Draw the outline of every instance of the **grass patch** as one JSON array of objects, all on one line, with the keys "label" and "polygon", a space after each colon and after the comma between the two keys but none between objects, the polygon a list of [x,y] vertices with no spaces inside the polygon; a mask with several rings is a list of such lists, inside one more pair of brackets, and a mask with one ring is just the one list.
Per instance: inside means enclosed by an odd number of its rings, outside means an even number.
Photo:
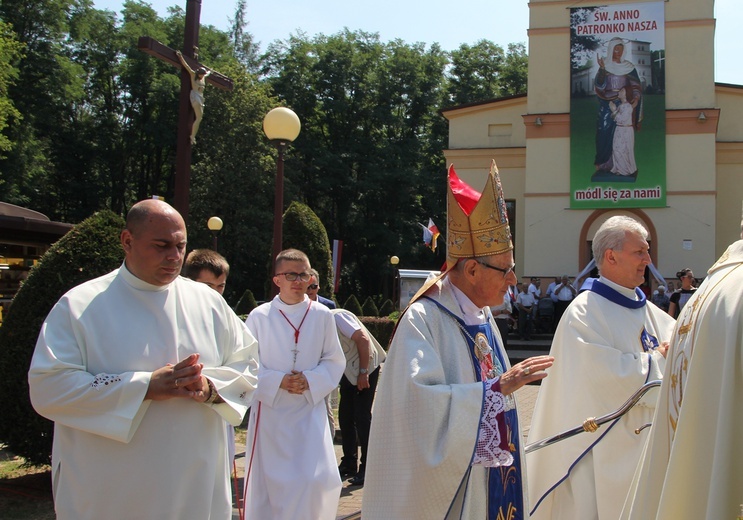
[{"label": "grass patch", "polygon": [[24,459],[16,456],[4,449],[0,445],[0,508],[3,520],[51,520],[55,519],[51,488],[51,472],[49,466],[35,467],[28,465]]}]

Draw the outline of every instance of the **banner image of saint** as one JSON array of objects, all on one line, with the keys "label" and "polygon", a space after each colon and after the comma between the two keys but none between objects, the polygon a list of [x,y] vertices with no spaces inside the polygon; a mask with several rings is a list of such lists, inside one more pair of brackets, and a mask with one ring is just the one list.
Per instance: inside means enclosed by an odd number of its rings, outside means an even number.
[{"label": "banner image of saint", "polygon": [[653,2],[576,8],[571,8],[571,104],[570,115],[571,163],[571,209],[662,207],[666,205],[665,98],[665,75],[664,2]]}]

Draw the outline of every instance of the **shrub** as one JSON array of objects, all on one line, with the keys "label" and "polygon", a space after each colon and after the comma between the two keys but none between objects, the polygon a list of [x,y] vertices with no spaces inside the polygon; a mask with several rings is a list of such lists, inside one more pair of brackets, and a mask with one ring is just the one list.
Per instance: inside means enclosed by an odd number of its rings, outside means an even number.
[{"label": "shrub", "polygon": [[379,316],[384,317],[389,316],[395,310],[394,305],[390,299],[386,299],[379,308]]},{"label": "shrub", "polygon": [[0,438],[14,454],[24,457],[32,466],[50,463],[53,426],[52,422],[36,414],[30,403],[27,374],[35,345],[42,323],[56,302],[72,287],[107,273],[121,265],[124,255],[119,240],[119,235],[125,224],[121,217],[109,211],[103,211],[93,215],[76,226],[50,248],[42,257],[14,298],[0,331],[0,399],[3,404],[0,425]]},{"label": "shrub", "polygon": [[372,334],[387,352],[389,345],[396,322],[386,317],[361,317],[360,320]]},{"label": "shrub", "polygon": [[308,256],[311,265],[318,273],[320,277],[320,294],[332,294],[331,280],[332,276],[332,264],[331,253],[327,231],[317,215],[307,205],[294,201],[289,206],[283,216],[283,248],[295,248],[301,250]]},{"label": "shrub", "polygon": [[371,297],[367,297],[362,307],[362,316],[369,316],[374,317],[379,316],[379,311],[376,305]]},{"label": "shrub", "polygon": [[363,311],[357,299],[354,295],[351,295],[346,301],[342,308],[351,312],[357,316],[363,316]]},{"label": "shrub", "polygon": [[247,288],[238,302],[235,308],[235,313],[239,315],[248,315],[251,311],[257,307],[257,303],[251,290]]}]

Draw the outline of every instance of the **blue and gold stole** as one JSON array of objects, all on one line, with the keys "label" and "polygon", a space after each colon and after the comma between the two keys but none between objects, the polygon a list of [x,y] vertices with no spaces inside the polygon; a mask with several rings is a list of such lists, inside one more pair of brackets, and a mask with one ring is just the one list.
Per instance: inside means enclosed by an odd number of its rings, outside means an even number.
[{"label": "blue and gold stole", "polygon": [[[523,500],[523,476],[520,444],[521,440],[519,421],[515,405],[502,413],[508,445],[514,460],[513,465],[487,469],[488,475],[488,491],[487,520],[523,520],[525,516]],[[498,346],[491,324],[487,322],[479,325],[467,325],[456,315],[437,301],[425,296],[423,297],[433,302],[446,314],[455,320],[467,344],[476,378],[480,381],[500,376],[506,366],[503,349]],[[465,488],[472,465],[462,479]],[[493,366],[489,373],[483,373],[483,367]]]}]

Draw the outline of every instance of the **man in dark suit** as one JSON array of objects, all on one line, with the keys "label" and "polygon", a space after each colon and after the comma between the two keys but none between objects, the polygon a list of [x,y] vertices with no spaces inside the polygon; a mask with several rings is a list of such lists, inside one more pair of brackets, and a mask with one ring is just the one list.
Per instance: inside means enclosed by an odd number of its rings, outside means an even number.
[{"label": "man in dark suit", "polygon": [[307,290],[307,294],[310,299],[317,301],[322,304],[331,309],[336,309],[337,307],[334,301],[323,297],[318,294],[319,288],[319,276],[318,272],[314,269],[309,269],[312,276],[310,283]]}]

